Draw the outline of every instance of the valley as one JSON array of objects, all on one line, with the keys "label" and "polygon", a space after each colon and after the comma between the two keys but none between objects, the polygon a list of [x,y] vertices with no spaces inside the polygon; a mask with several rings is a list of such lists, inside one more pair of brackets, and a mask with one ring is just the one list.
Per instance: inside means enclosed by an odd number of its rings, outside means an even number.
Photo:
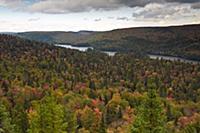
[{"label": "valley", "polygon": [[200,133],[200,0],[0,0],[0,133]]},{"label": "valley", "polygon": [[[138,127],[136,124],[142,120],[149,121],[153,124],[156,124],[155,128],[158,128],[164,132],[176,133],[190,131],[199,131],[200,109],[200,92],[200,63],[195,63],[185,62],[168,59],[158,59],[159,57],[152,59],[148,57],[143,57],[133,53],[118,53],[114,56],[110,56],[104,53],[93,50],[86,50],[80,47],[73,50],[74,46],[70,46],[71,49],[56,46],[45,43],[23,39],[15,36],[7,35],[0,35],[0,110],[1,122],[6,122],[6,126],[3,125],[3,129],[13,132],[25,133],[28,132],[34,133],[38,130],[48,132],[51,130],[58,132],[66,131],[70,133],[76,132],[81,133],[89,132],[96,133],[116,132],[123,133],[133,133]],[[146,127],[144,129],[145,121],[144,124],[139,125],[144,132],[151,130]],[[55,125],[47,128],[49,124]],[[155,120],[151,121],[152,116]]]},{"label": "valley", "polygon": [[59,43],[76,46],[85,46],[92,47],[97,50],[104,51],[109,51],[127,53],[127,52],[131,53],[132,52],[140,56],[144,56],[149,53],[154,54],[166,55],[185,58],[195,60],[200,60],[200,36],[199,38],[200,30],[200,25],[196,24],[196,25],[175,26],[167,27],[150,27],[132,28],[112,30],[113,31],[97,32],[84,31],[76,32],[28,32],[20,33],[16,34],[17,36],[28,39],[45,42],[52,44]]}]

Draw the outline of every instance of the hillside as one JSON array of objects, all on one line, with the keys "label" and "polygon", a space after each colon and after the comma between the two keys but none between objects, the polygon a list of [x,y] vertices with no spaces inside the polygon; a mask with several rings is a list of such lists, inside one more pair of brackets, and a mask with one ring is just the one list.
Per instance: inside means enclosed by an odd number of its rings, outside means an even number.
[{"label": "hillside", "polygon": [[105,50],[125,52],[135,52],[133,53],[144,55],[148,53],[161,54],[174,56],[178,56],[186,58],[200,60],[200,25],[188,25],[184,26],[160,27],[149,27],[135,28],[119,29],[111,31],[101,32],[91,32],[87,31],[75,32],[31,32],[19,33],[18,36],[29,39],[46,42],[51,43],[69,43],[75,45],[87,45],[92,46],[96,49],[101,50]]},{"label": "hillside", "polygon": [[145,133],[157,129],[174,133],[187,132],[192,130],[192,132],[199,132],[200,122],[200,64],[191,64],[161,60],[152,60],[148,58],[138,58],[133,53],[121,54],[117,54],[113,57],[94,51],[83,52],[57,47],[44,43],[23,39],[9,35],[0,35],[0,119],[0,130],[7,133],[36,133],[40,132],[49,133],[53,132],[58,133],[64,132],[69,133],[104,133],[108,132],[125,133],[133,133],[136,129]]}]

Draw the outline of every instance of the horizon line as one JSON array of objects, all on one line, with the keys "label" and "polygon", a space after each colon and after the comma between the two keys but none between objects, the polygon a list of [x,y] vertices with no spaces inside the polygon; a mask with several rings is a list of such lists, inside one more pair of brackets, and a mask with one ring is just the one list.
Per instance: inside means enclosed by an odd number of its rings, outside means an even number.
[{"label": "horizon line", "polygon": [[27,33],[31,32],[29,33],[34,32],[64,32],[71,33],[69,32],[73,33],[86,32],[106,32],[120,30],[126,29],[130,29],[145,28],[165,28],[174,27],[178,27],[189,26],[200,25],[200,23],[190,23],[186,24],[176,24],[166,25],[162,25],[158,26],[160,25],[154,26],[143,26],[129,27],[119,28],[108,30],[101,30],[103,31],[99,30],[84,30],[72,31],[68,30],[70,31],[60,30],[56,31],[58,30],[48,30],[50,31],[46,30],[40,30],[42,31],[37,30],[33,30],[27,31],[29,30],[25,31],[17,32],[12,31],[14,32],[10,31],[0,31],[0,33]]}]

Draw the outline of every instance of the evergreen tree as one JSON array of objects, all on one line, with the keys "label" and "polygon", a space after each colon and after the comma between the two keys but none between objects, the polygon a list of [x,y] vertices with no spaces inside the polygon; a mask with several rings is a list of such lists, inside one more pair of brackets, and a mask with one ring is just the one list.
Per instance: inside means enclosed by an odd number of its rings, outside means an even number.
[{"label": "evergreen tree", "polygon": [[188,125],[188,126],[184,128],[183,133],[199,133],[193,125]]},{"label": "evergreen tree", "polygon": [[36,102],[33,109],[29,112],[30,126],[28,133],[67,133],[67,126],[68,126],[64,119],[64,111],[63,106],[57,103],[55,98],[52,96],[45,96],[40,102]]},{"label": "evergreen tree", "polygon": [[183,130],[183,133],[199,133],[200,131],[200,120],[199,122],[200,119],[197,118],[197,122],[187,125]]},{"label": "evergreen tree", "polygon": [[18,104],[14,107],[14,108],[12,112],[13,120],[14,125],[15,123],[15,133],[26,133],[28,128],[28,121],[27,114],[25,110],[22,105]]},{"label": "evergreen tree", "polygon": [[0,133],[15,133],[14,130],[14,125],[12,124],[12,120],[10,116],[10,114],[7,110],[5,106],[0,102]]},{"label": "evergreen tree", "polygon": [[157,97],[156,92],[154,89],[149,89],[146,97],[144,100],[143,106],[142,104],[141,107],[139,107],[137,116],[135,120],[131,129],[131,133],[165,133],[165,118],[161,102],[161,100]]},{"label": "evergreen tree", "polygon": [[70,109],[66,107],[65,110],[65,115],[64,113],[65,117],[65,121],[69,122],[68,123],[67,130],[69,133],[75,133],[77,129],[78,125],[77,124],[77,120],[76,116],[74,112],[73,113],[71,109],[70,111]]},{"label": "evergreen tree", "polygon": [[104,116],[102,112],[101,120],[99,128],[99,133],[107,133],[105,124],[104,120]]},{"label": "evergreen tree", "polygon": [[96,87],[95,82],[92,80],[90,80],[89,84],[89,88],[94,90]]}]

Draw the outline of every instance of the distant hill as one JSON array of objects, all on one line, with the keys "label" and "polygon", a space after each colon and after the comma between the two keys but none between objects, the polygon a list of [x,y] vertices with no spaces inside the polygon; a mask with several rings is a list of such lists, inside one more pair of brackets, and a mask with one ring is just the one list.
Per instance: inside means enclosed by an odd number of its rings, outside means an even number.
[{"label": "distant hill", "polygon": [[88,31],[72,32],[30,32],[18,33],[17,35],[24,38],[51,43],[69,43],[75,45],[87,45],[92,46],[96,49],[101,50],[105,50],[125,52],[134,52],[143,55],[148,53],[161,54],[177,56],[193,59],[197,59],[200,60],[200,23],[195,25],[176,26],[166,27],[149,27],[133,28],[119,29],[110,31],[102,32],[92,32]]},{"label": "distant hill", "polygon": [[17,34],[14,32],[0,32],[0,34],[13,35]]},{"label": "distant hill", "polygon": [[72,32],[64,32],[56,31],[54,32],[30,32],[18,33],[17,35],[21,37],[29,39],[34,40],[45,42],[52,43],[72,43],[74,44],[79,42],[83,42],[86,38],[90,38],[93,35],[98,33],[96,32],[88,31]]}]

